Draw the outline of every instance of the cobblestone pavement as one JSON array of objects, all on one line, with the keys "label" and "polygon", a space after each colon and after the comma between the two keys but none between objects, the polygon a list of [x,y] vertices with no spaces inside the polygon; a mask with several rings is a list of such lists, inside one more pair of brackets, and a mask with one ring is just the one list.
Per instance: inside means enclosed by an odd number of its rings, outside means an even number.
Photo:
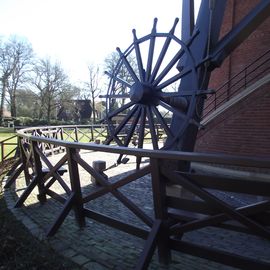
[{"label": "cobblestone pavement", "polygon": [[[69,258],[78,264],[84,269],[98,270],[103,269],[133,269],[139,256],[144,244],[144,240],[135,237],[88,219],[86,225],[83,229],[79,229],[74,219],[73,212],[68,216],[54,237],[46,238],[45,236],[46,232],[57,216],[61,209],[62,205],[54,200],[50,199],[43,205],[38,204],[36,195],[38,190],[34,190],[25,202],[24,206],[18,209],[13,208],[15,201],[25,189],[25,181],[22,173],[16,183],[16,187],[5,191],[5,196],[8,206],[19,220],[28,228],[30,232],[50,245],[58,252]],[[195,232],[189,233],[184,236],[187,240],[210,246],[215,247],[235,253],[244,255],[270,262],[270,242],[257,237],[215,228],[206,228]],[[135,225],[140,226],[144,226],[137,217],[124,206],[112,195],[108,194],[87,204],[87,207],[94,210]],[[150,265],[149,269],[182,269],[187,270],[198,269],[202,270],[207,269],[212,269],[229,270],[234,268],[215,263],[207,260],[179,253],[173,253],[173,262],[168,266],[161,266],[158,262],[156,254]],[[127,196],[150,216],[153,216],[153,208],[150,178],[149,176],[145,176],[119,189],[123,193]],[[92,152],[81,152],[81,157],[90,164],[95,160],[106,160],[107,166],[113,166],[116,161],[118,156],[113,154]],[[116,181],[117,179],[135,168],[135,163],[132,157],[128,163],[117,166],[106,171],[111,182]],[[90,176],[86,171],[80,168],[80,178],[83,189],[84,194],[97,187],[91,181]],[[51,188],[60,194],[65,192],[59,184],[55,183]],[[55,164],[60,159],[62,155],[61,153],[50,158],[51,162]],[[67,183],[69,183],[68,172],[63,177]],[[231,201],[236,197],[230,196]]]}]

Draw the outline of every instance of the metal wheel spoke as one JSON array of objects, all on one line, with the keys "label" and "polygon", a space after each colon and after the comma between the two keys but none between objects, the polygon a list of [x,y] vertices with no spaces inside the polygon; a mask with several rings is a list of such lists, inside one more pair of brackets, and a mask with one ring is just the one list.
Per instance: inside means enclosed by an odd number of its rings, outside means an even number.
[{"label": "metal wheel spoke", "polygon": [[185,120],[187,119],[187,115],[181,112],[173,107],[162,101],[159,101],[159,105],[175,114],[181,118]]},{"label": "metal wheel spoke", "polygon": [[114,74],[108,73],[110,72],[105,71],[106,76],[107,75],[114,80],[130,88],[132,87],[132,85],[126,81],[121,78],[118,77],[113,75]]},{"label": "metal wheel spoke", "polygon": [[[169,33],[157,33],[157,20],[155,17],[152,28],[151,33],[141,38],[137,37],[136,29],[132,30],[133,36],[133,43],[123,52],[118,48],[116,48],[120,57],[116,66],[113,72],[107,73],[111,78],[107,94],[99,97],[106,97],[107,113],[107,119],[109,126],[109,134],[107,142],[115,141],[119,146],[129,147],[134,137],[134,145],[139,149],[145,148],[145,140],[152,140],[152,149],[159,149],[159,141],[162,136],[169,138],[173,143],[181,136],[183,128],[190,124],[197,125],[199,124],[191,119],[194,102],[197,95],[207,94],[211,94],[208,89],[199,91],[196,82],[198,77],[197,70],[200,67],[195,65],[193,57],[189,48],[199,31],[192,31],[195,32],[186,43],[182,41],[175,35],[178,19],[176,19]],[[194,83],[193,87],[180,92],[171,90],[164,90],[168,86],[174,89],[173,84],[190,75],[191,73]],[[174,132],[162,113],[166,108],[166,114],[175,116],[180,122],[179,131]],[[122,67],[132,81],[126,81],[122,74]],[[142,160],[141,156],[136,158],[137,169],[139,169]],[[115,124],[114,120],[125,113],[122,119]],[[130,54],[136,58],[134,64],[129,59]],[[118,163],[125,162],[121,154],[118,159]],[[143,53],[148,53],[144,63]],[[184,69],[180,62],[181,59],[185,62]],[[115,105],[119,105],[122,107],[114,110]],[[124,132],[124,138],[120,137]],[[128,99],[126,104],[124,99]],[[186,62],[190,64],[187,67]],[[126,125],[127,130],[124,130]]]},{"label": "metal wheel spoke", "polygon": [[175,21],[173,26],[170,32],[168,33],[170,34],[166,39],[164,43],[160,54],[158,58],[152,73],[149,82],[151,82],[151,84],[154,80],[156,76],[163,61],[168,49],[172,39],[176,26],[179,20],[178,17]]},{"label": "metal wheel spoke", "polygon": [[[129,144],[131,140],[132,136],[133,135],[137,124],[140,117],[141,109],[142,108],[138,108],[128,132],[124,142],[122,146],[123,146],[127,147]],[[123,154],[120,154],[117,160],[117,163],[120,164],[123,156]]]},{"label": "metal wheel spoke", "polygon": [[[172,77],[156,87],[157,90],[161,90],[166,87],[180,79],[185,76],[193,70],[193,69],[189,67],[187,68],[186,68],[181,72]],[[155,83],[154,81],[153,86],[156,86],[156,82]]]},{"label": "metal wheel spoke", "polygon": [[[127,123],[129,120],[134,114],[138,108],[138,105],[135,105],[124,118],[114,131],[112,132],[113,134],[108,138],[107,142],[110,143],[113,139],[117,138],[119,140],[117,136],[119,133]],[[122,143],[121,144],[122,146]]]},{"label": "metal wheel spoke", "polygon": [[107,117],[109,119],[110,119],[123,111],[127,109],[136,103],[132,101],[124,105],[120,108],[116,110],[115,111],[110,113]]},{"label": "metal wheel spoke", "polygon": [[144,74],[145,76],[144,72],[142,60],[141,55],[140,49],[139,45],[137,41],[138,41],[136,34],[136,30],[134,29],[133,29],[134,43],[134,47],[136,55],[136,56],[138,67],[140,78],[140,79],[143,83],[144,79],[145,81]]},{"label": "metal wheel spoke", "polygon": [[[183,96],[182,92],[162,92],[158,95],[162,98],[166,98],[175,97],[181,97]],[[193,95],[191,94],[190,94],[188,95]]]},{"label": "metal wheel spoke", "polygon": [[127,60],[125,55],[121,52],[120,48],[118,46],[117,50],[119,54],[122,59],[124,64],[129,72],[132,78],[135,82],[138,82],[139,80],[135,72]]},{"label": "metal wheel spoke", "polygon": [[167,135],[167,136],[171,136],[172,138],[173,134],[172,132],[165,121],[163,117],[160,113],[156,107],[153,107],[153,111],[162,127],[163,128]]},{"label": "metal wheel spoke", "polygon": [[117,135],[127,123],[137,110],[139,106],[137,105],[135,105],[132,109],[125,117],[121,122],[117,128],[116,127],[115,134]]},{"label": "metal wheel spoke", "polygon": [[184,54],[187,50],[187,49],[192,43],[194,39],[199,33],[198,29],[187,42],[185,46],[183,43],[184,48],[181,48],[175,55],[172,59],[163,70],[155,80],[153,83],[156,86],[161,82],[173,67],[180,59]]},{"label": "metal wheel spoke", "polygon": [[151,135],[153,147],[155,150],[158,149],[159,149],[158,146],[158,140],[157,135],[155,131],[155,127],[154,122],[153,114],[150,106],[147,106],[146,110],[147,114],[148,121]]},{"label": "metal wheel spoke", "polygon": [[143,148],[144,137],[145,123],[146,117],[146,113],[145,106],[142,106],[141,110],[141,114],[139,127],[138,138],[138,148]]},{"label": "metal wheel spoke", "polygon": [[156,79],[155,79],[153,83],[154,85],[158,85],[165,77],[171,70],[173,67],[180,59],[184,54],[185,53],[184,49],[180,49],[171,60],[166,66]]},{"label": "metal wheel spoke", "polygon": [[141,108],[138,108],[138,109],[135,115],[131,125],[127,134],[127,138],[126,136],[124,143],[124,146],[128,146],[131,140],[132,136],[133,135],[137,124],[140,117],[141,112]]},{"label": "metal wheel spoke", "polygon": [[151,35],[149,47],[148,54],[147,66],[146,71],[146,79],[144,80],[148,81],[150,77],[152,68],[153,59],[155,44],[156,36],[156,32],[157,18],[155,18],[154,21],[152,30]]},{"label": "metal wheel spoke", "polygon": [[125,99],[131,97],[127,94],[110,94],[108,95],[99,95],[99,98],[116,98]]},{"label": "metal wheel spoke", "polygon": [[171,97],[179,97],[188,96],[197,95],[195,96],[202,95],[210,95],[215,93],[215,91],[211,89],[206,89],[208,90],[196,90],[176,92],[161,92],[160,95],[162,98]]},{"label": "metal wheel spoke", "polygon": [[[144,138],[145,123],[146,117],[146,111],[145,106],[141,106],[141,112],[139,125],[138,136],[138,148],[142,149],[143,148]],[[141,157],[136,157],[136,169],[140,169],[141,159]]]}]

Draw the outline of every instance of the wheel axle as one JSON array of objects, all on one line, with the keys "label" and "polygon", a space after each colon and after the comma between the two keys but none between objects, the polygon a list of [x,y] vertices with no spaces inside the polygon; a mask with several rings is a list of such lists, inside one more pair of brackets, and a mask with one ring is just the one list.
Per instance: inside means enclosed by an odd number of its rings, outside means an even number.
[{"label": "wheel axle", "polygon": [[131,101],[142,104],[149,105],[158,105],[158,98],[157,91],[150,86],[147,85],[147,84],[139,82],[137,82],[133,84],[130,90],[130,97]]}]

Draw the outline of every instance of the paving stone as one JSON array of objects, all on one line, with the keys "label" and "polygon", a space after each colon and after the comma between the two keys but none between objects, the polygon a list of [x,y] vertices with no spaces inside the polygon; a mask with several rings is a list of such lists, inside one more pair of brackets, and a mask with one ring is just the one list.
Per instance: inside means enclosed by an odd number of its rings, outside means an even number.
[{"label": "paving stone", "polygon": [[84,256],[79,254],[80,255],[76,255],[72,257],[71,256],[71,260],[81,266],[87,263],[87,261],[88,263],[90,259]]},{"label": "paving stone", "polygon": [[66,248],[68,249],[62,250],[60,252],[62,255],[70,258],[75,256],[79,254],[78,253],[72,249],[70,248]]},{"label": "paving stone", "polygon": [[95,262],[88,262],[87,264],[83,265],[83,268],[89,270],[104,270],[108,268],[106,267],[105,267]]}]

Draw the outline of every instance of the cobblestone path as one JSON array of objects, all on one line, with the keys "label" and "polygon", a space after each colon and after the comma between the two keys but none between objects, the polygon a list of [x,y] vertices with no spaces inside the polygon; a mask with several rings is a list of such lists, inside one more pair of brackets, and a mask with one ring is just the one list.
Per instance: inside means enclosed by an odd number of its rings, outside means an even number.
[{"label": "cobblestone path", "polygon": [[[134,237],[122,232],[88,219],[85,228],[79,229],[74,219],[73,212],[68,216],[54,237],[46,238],[45,235],[49,227],[53,222],[60,211],[62,205],[54,200],[50,199],[43,205],[39,204],[36,197],[37,191],[35,190],[27,199],[23,207],[15,210],[13,207],[17,198],[25,189],[25,182],[22,173],[20,177],[17,181],[15,188],[6,191],[5,196],[8,206],[12,210],[14,214],[29,230],[33,234],[40,239],[44,240],[58,252],[68,257],[85,269],[97,270],[104,269],[133,269],[139,256],[144,244],[144,240]],[[235,253],[249,256],[270,262],[270,242],[257,237],[215,228],[208,228],[186,234],[185,239],[229,251]],[[140,220],[114,197],[108,194],[87,204],[87,207],[94,210],[138,226],[145,226]],[[173,253],[173,263],[169,266],[161,266],[158,262],[155,254],[149,269],[176,269],[191,270],[196,269],[200,270],[209,269],[229,270],[234,268],[218,264],[210,261],[180,253]],[[153,208],[150,177],[145,176],[119,189],[150,216],[153,216]],[[81,152],[81,157],[90,164],[95,160],[106,160],[107,167],[113,166],[116,161],[118,156],[113,154],[92,152]],[[131,157],[129,162],[115,167],[105,172],[112,182],[135,168],[135,162]],[[92,189],[96,189],[95,185],[91,182],[90,175],[80,167],[80,178],[83,189],[83,193],[86,194]],[[50,157],[51,163],[56,163],[62,155],[60,154]],[[56,183],[52,188],[58,193],[63,193],[61,186]],[[68,173],[63,177],[69,185]],[[232,195],[229,199],[233,199]]]}]

